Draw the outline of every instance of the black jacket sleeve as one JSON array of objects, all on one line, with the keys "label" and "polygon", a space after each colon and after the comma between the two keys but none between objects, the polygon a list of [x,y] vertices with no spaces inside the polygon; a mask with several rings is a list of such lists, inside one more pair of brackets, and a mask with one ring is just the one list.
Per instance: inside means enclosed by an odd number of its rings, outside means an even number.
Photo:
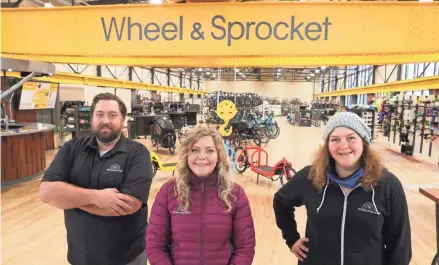
[{"label": "black jacket sleeve", "polygon": [[297,224],[295,220],[295,207],[299,207],[303,205],[303,199],[302,192],[307,181],[309,170],[309,165],[295,174],[292,179],[287,182],[279,191],[275,193],[273,202],[273,206],[277,225],[280,229],[282,231],[282,235],[285,240],[287,245],[290,249],[299,238],[300,240],[300,235],[297,230]]},{"label": "black jacket sleeve", "polygon": [[407,202],[404,190],[399,180],[394,175],[389,172],[387,172],[386,176],[389,187],[389,191],[387,200],[389,211],[388,217],[386,219],[384,225],[384,242],[385,246],[384,257],[384,264],[401,265],[409,265],[412,256],[411,237],[411,232]]}]

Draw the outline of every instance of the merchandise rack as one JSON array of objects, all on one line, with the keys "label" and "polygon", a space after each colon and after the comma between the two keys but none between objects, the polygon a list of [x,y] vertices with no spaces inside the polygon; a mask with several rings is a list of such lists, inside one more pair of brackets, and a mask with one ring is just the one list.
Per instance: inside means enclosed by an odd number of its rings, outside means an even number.
[{"label": "merchandise rack", "polygon": [[76,126],[75,128],[76,130],[72,132],[72,137],[79,137],[92,135],[91,128],[91,119],[90,106],[78,106],[77,108],[76,106],[75,114]]},{"label": "merchandise rack", "polygon": [[393,131],[393,144],[396,144],[396,135],[399,134],[399,146],[401,146],[401,153],[408,155],[412,155],[416,147],[416,139],[418,135],[422,139],[420,142],[419,153],[423,154],[424,144],[424,140],[430,139],[428,150],[428,157],[432,156],[433,143],[432,139],[439,136],[439,120],[438,118],[439,106],[435,105],[429,105],[429,103],[422,103],[414,105],[403,103],[396,104],[384,104],[383,107],[384,112],[383,123],[385,134],[388,138],[389,143]]},{"label": "merchandise rack", "polygon": [[321,125],[321,116],[322,110],[318,109],[311,109],[311,124],[316,127],[320,127]]},{"label": "merchandise rack", "polygon": [[351,112],[356,114],[364,120],[366,124],[369,128],[370,129],[372,138],[371,141],[378,138],[377,129],[380,126],[376,123],[379,119],[379,115],[375,110],[374,108],[346,108],[346,111]]},{"label": "merchandise rack", "polygon": [[301,106],[299,110],[295,113],[295,118],[297,122],[298,126],[303,127],[311,127],[312,125],[312,115],[311,110],[306,109],[306,107],[302,106]]}]

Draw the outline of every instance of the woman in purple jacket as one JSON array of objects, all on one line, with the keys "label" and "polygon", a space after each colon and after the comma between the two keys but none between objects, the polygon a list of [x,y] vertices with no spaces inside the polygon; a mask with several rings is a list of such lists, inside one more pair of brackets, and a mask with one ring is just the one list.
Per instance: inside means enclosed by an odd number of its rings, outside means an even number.
[{"label": "woman in purple jacket", "polygon": [[211,128],[199,127],[190,131],[180,149],[180,162],[177,167],[177,177],[169,181],[163,185],[157,195],[151,211],[146,239],[146,249],[149,262],[153,265],[248,265],[252,264],[255,252],[255,230],[248,199],[242,187],[233,181],[230,172],[231,165],[226,152],[222,138],[218,132]]}]

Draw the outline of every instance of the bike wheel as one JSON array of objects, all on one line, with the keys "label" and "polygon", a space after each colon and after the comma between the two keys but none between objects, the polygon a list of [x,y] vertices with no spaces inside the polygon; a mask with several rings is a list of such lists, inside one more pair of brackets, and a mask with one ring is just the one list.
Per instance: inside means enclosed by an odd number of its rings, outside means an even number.
[{"label": "bike wheel", "polygon": [[[286,174],[285,177],[287,183],[296,173],[296,170],[290,166],[286,166],[285,169]],[[280,182],[283,187],[285,185],[283,177],[283,171],[279,177]]]},{"label": "bike wheel", "polygon": [[156,138],[152,136],[151,135],[151,140],[153,147],[159,146],[157,145],[159,144]]},{"label": "bike wheel", "polygon": [[264,132],[268,138],[274,139],[276,134],[277,133],[276,128],[274,124],[269,124],[265,126],[265,128]]},{"label": "bike wheel", "polygon": [[180,144],[182,143],[183,139],[187,137],[188,131],[187,129],[183,130],[180,130],[178,133],[178,139]]},{"label": "bike wheel", "polygon": [[236,156],[235,167],[237,172],[241,173],[245,172],[249,165],[247,151],[244,150],[243,147],[237,147],[235,150],[235,158]]},{"label": "bike wheel", "polygon": [[285,167],[286,175],[285,177],[287,181],[291,180],[297,172],[295,169],[290,166],[287,166]]},{"label": "bike wheel", "polygon": [[280,129],[276,121],[274,125],[275,127],[275,134],[274,138],[277,138],[278,137],[280,133]]},{"label": "bike wheel", "polygon": [[257,133],[261,142],[261,143],[265,144],[269,142],[270,138],[267,134],[266,132],[266,128],[262,128],[258,130],[257,129]]},{"label": "bike wheel", "polygon": [[234,146],[236,147],[240,147],[241,145],[241,140],[239,135],[237,134],[235,134],[232,139],[232,141],[231,141]]},{"label": "bike wheel", "polygon": [[260,146],[262,141],[261,140],[260,136],[256,134],[253,138],[253,142],[254,142],[256,146]]},{"label": "bike wheel", "polygon": [[434,258],[432,262],[432,265],[439,265],[439,253],[437,253]]},{"label": "bike wheel", "polygon": [[169,135],[167,137],[166,135],[165,141],[166,145],[168,148],[171,154],[175,154],[176,147],[175,144],[176,143],[174,137],[173,137]]},{"label": "bike wheel", "polygon": [[157,171],[157,167],[156,163],[152,162],[152,177],[153,179],[156,175]]}]

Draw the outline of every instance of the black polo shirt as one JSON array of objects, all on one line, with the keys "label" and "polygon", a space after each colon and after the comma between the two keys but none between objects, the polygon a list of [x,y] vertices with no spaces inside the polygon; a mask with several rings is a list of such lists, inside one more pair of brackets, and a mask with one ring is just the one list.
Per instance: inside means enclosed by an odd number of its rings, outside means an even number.
[{"label": "black polo shirt", "polygon": [[67,231],[68,251],[68,261],[74,265],[124,265],[140,255],[145,249],[145,237],[148,209],[147,204],[152,178],[152,170],[150,154],[145,146],[137,142],[122,136],[115,146],[101,157],[94,135],[87,137],[75,138],[67,142],[58,152],[43,177],[42,181],[63,181],[79,187],[93,189],[117,188],[120,193],[131,195],[143,202],[142,207],[135,213],[131,215],[112,217],[97,216],[77,208],[64,211],[65,223]]}]

